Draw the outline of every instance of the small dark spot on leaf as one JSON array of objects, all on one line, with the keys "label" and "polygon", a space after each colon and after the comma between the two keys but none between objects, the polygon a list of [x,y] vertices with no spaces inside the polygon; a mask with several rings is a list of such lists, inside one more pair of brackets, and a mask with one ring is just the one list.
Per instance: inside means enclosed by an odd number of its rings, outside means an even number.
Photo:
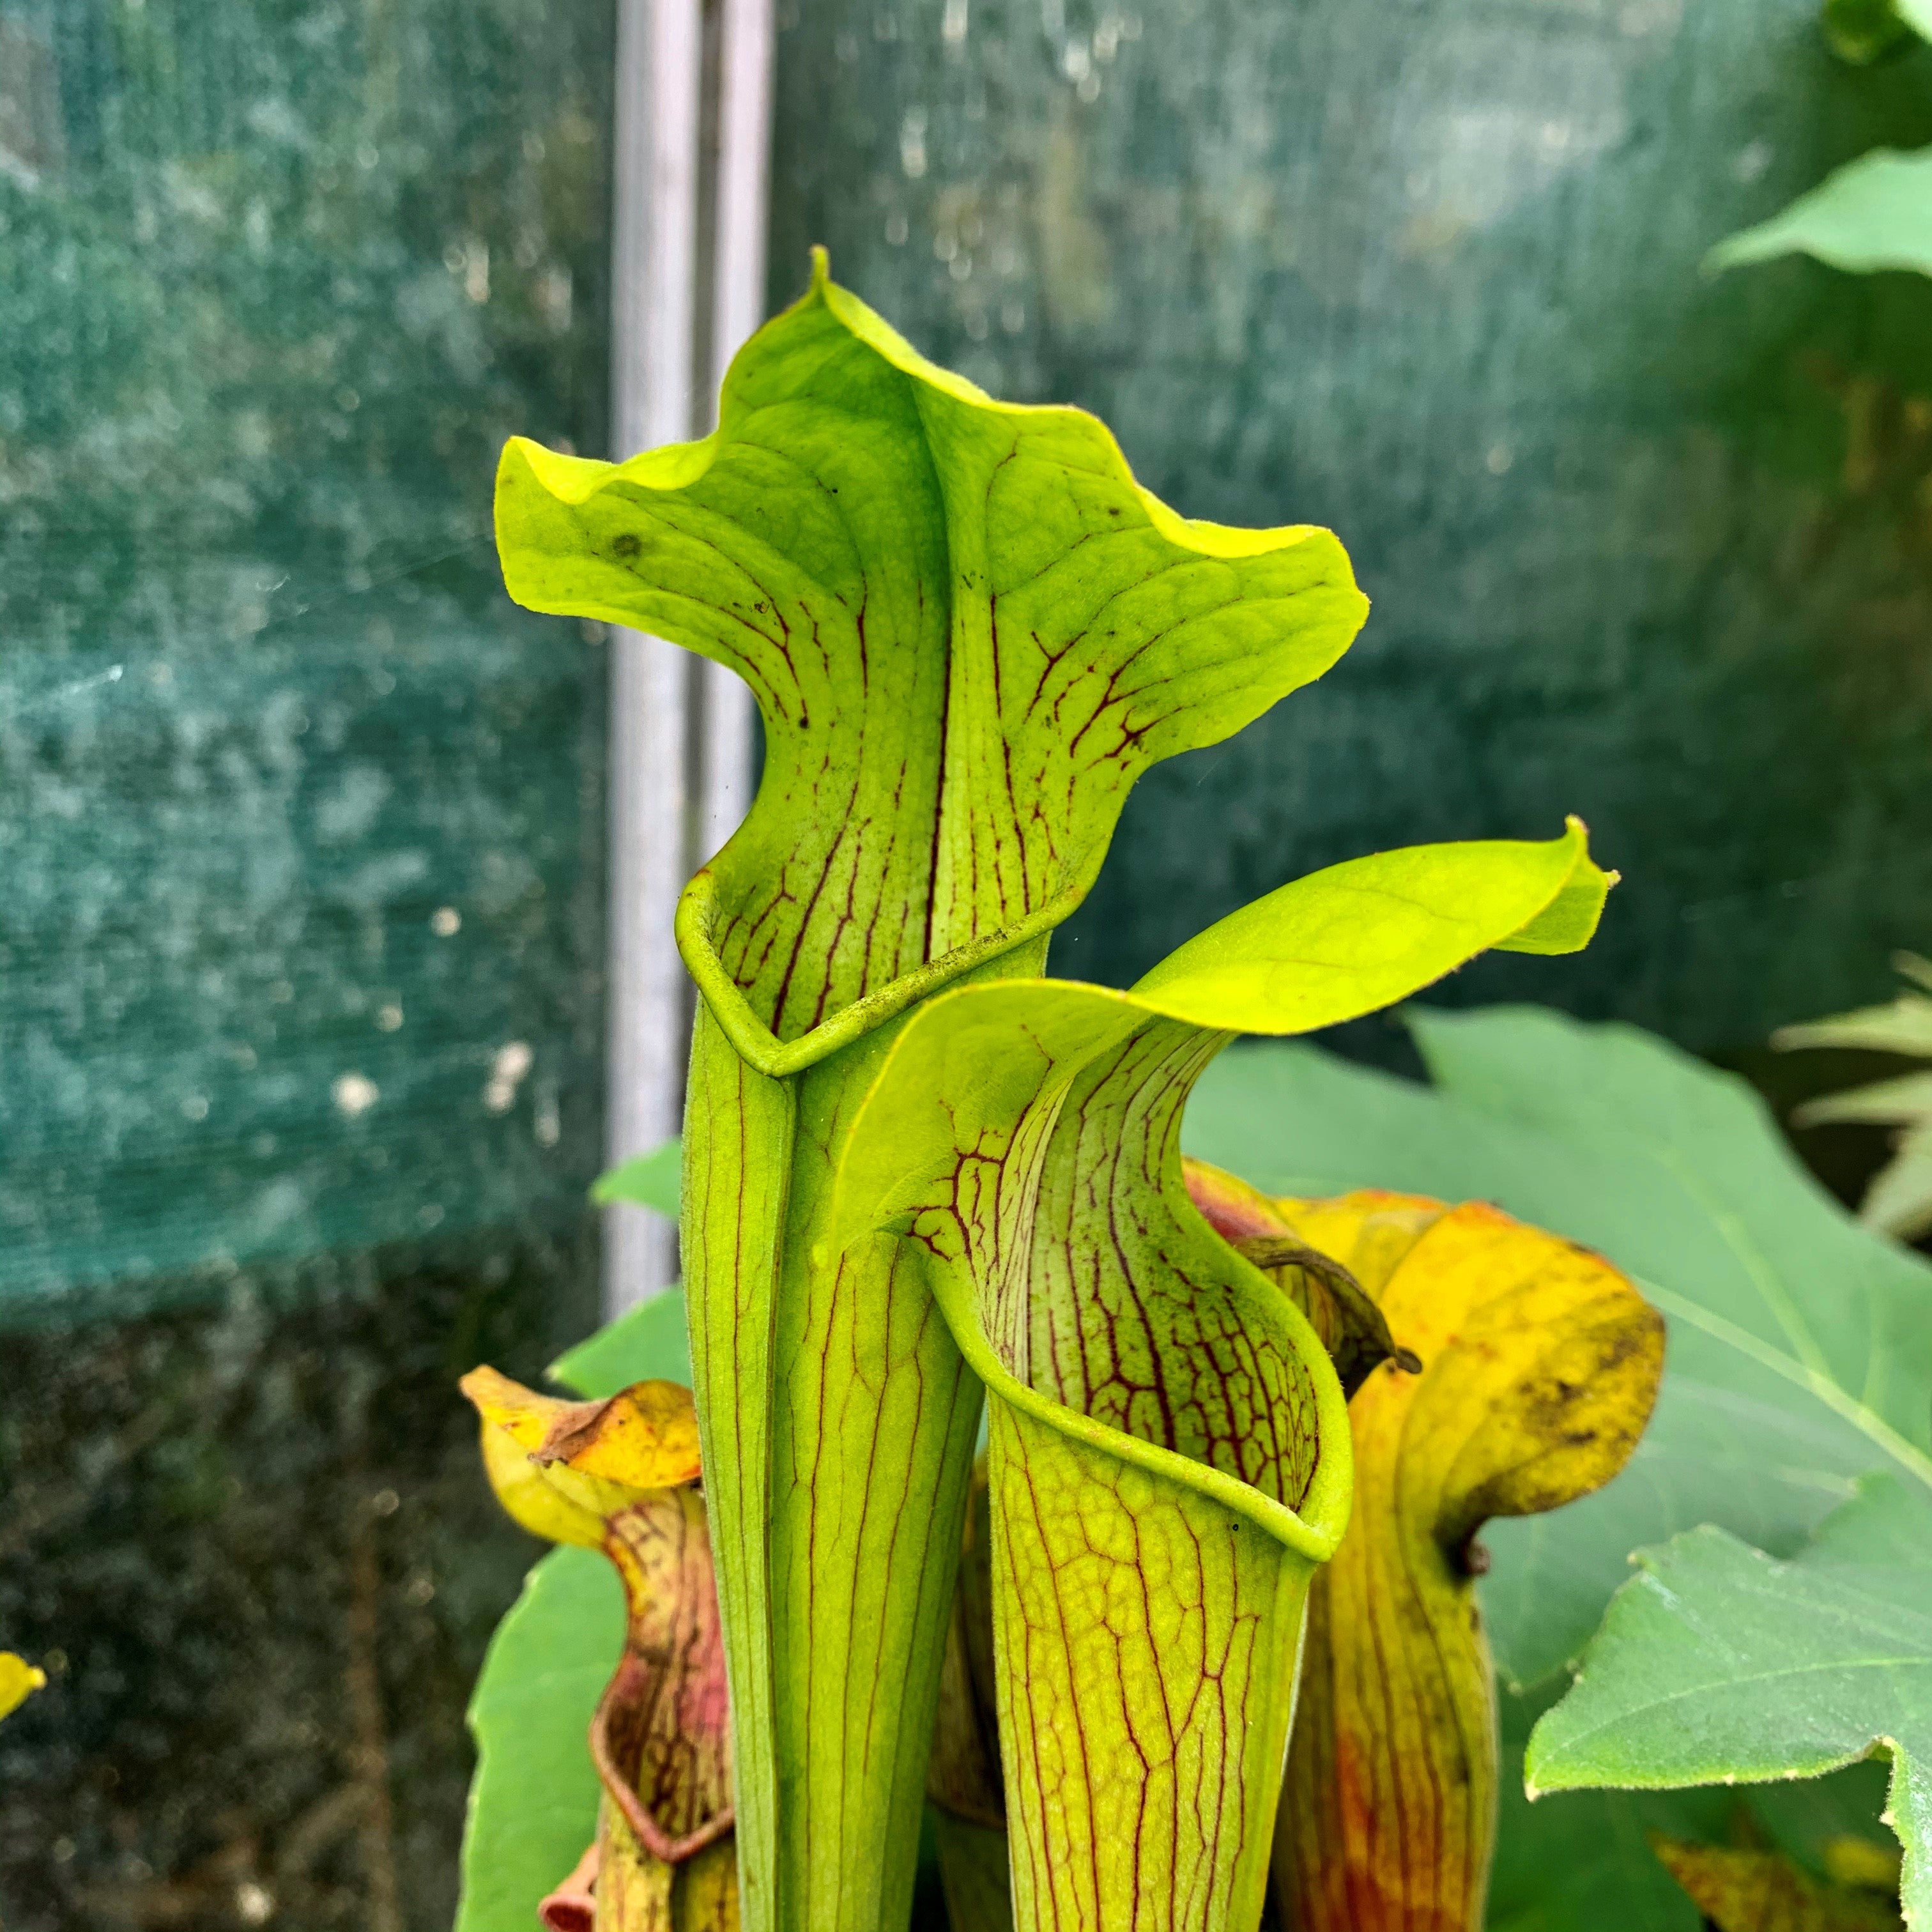
[{"label": "small dark spot on leaf", "polygon": [[1491,1557],[1486,1549],[1472,1532],[1454,1558],[1455,1566],[1462,1576],[1473,1577],[1486,1574],[1491,1566]]},{"label": "small dark spot on leaf", "polygon": [[635,558],[642,549],[641,540],[635,533],[623,532],[616,536],[613,542],[612,548],[614,554],[621,559],[627,560]]}]

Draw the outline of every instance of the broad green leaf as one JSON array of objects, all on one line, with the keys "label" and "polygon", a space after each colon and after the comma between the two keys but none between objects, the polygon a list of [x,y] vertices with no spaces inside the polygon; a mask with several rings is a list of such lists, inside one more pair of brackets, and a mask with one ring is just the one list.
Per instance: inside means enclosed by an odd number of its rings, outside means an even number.
[{"label": "broad green leaf", "polygon": [[1498,1687],[1502,1771],[1497,1856],[1492,1871],[1489,1924],[1493,1932],[1699,1932],[1700,1914],[1654,1857],[1650,1844],[1658,1833],[1684,1839],[1764,1842],[1823,1870],[1850,1845],[1859,1844],[1868,1861],[1887,1835],[1880,1822],[1886,1782],[1882,1767],[1863,1763],[1816,1781],[1744,1787],[1703,1787],[1666,1791],[1586,1790],[1544,1795],[1532,1804],[1522,1792],[1522,1754],[1535,1719],[1555,1701],[1555,1686],[1526,1696]]},{"label": "broad green leaf", "polygon": [[990,1462],[1000,1725],[1018,1925],[1251,1927],[1260,1914],[1308,1582],[1346,1520],[1349,1456],[1347,1412],[1334,1368],[1294,1302],[1213,1231],[1190,1200],[1178,1147],[1186,1094],[1236,1026],[1298,1027],[1348,1016],[1451,970],[1480,946],[1534,929],[1588,862],[1576,828],[1554,844],[1419,848],[1318,873],[1208,932],[1126,994],[1070,982],[1010,981],[959,989],[925,1004],[902,1030],[851,1128],[836,1184],[830,1254],[884,1234],[934,1296],[962,1352],[991,1395]]},{"label": "broad green leaf", "polygon": [[32,1694],[45,1687],[46,1679],[44,1672],[11,1652],[0,1652],[0,1718],[4,1718],[18,1708]]},{"label": "broad green leaf", "polygon": [[1857,1498],[1827,1520],[1814,1543],[1789,1562],[1772,1558],[1714,1526],[1697,1528],[1640,1556],[1639,1574],[1618,1593],[1566,1698],[1539,1722],[1529,1744],[1526,1772],[1532,1792],[1604,1785],[1643,1788],[1810,1777],[1882,1752],[1892,1763],[1888,1818],[1905,1849],[1900,1893],[1908,1925],[1932,1926],[1932,1489],[1889,1475],[1868,1478]]},{"label": "broad green leaf", "polygon": [[[602,1556],[568,1548],[553,1551],[536,1565],[494,1637],[470,1709],[477,1754],[464,1837],[463,1900],[455,1932],[531,1932],[538,1904],[568,1873],[597,1829],[598,1787],[586,1743],[590,1718],[621,1655],[625,1622],[620,1586]],[[565,1354],[550,1370],[553,1378],[586,1397],[612,1396],[636,1382],[688,1380],[682,1293],[674,1288],[638,1306]]]},{"label": "broad green leaf", "polygon": [[1932,0],[1826,0],[1821,18],[1828,41],[1838,56],[1856,65],[1869,64],[1922,39],[1932,38]]},{"label": "broad green leaf", "polygon": [[1660,1836],[1653,1841],[1657,1856],[1694,1902],[1713,1932],[1898,1932],[1900,1920],[1894,1901],[1870,1890],[1820,1882],[1784,1853],[1768,1850],[1715,1846]]},{"label": "broad green leaf", "polygon": [[675,1220],[680,1214],[682,1152],[681,1138],[674,1137],[658,1147],[620,1164],[600,1175],[590,1189],[590,1198],[597,1205],[626,1204],[640,1205]]},{"label": "broad green leaf", "polygon": [[493,1637],[470,1706],[468,1721],[478,1756],[465,1828],[461,1899],[454,1932],[533,1932],[541,1901],[572,1870],[596,1832],[599,1784],[586,1742],[592,1718],[622,1653],[626,1621],[622,1590],[614,1568],[597,1551],[564,1546],[537,1563]]},{"label": "broad green leaf", "polygon": [[1370,1191],[1329,1200],[1276,1204],[1304,1239],[1349,1268],[1377,1301],[1394,1334],[1421,1360],[1418,1373],[1388,1364],[1370,1375],[1348,1405],[1357,1470],[1355,1510],[1337,1554],[1316,1579],[1310,1594],[1301,1694],[1276,1834],[1275,1876],[1283,1922],[1301,1932],[1350,1932],[1358,1925],[1473,1932],[1480,1927],[1496,1826],[1498,1749],[1492,1670],[1474,1599],[1478,1532],[1491,1517],[1544,1512],[1602,1485],[1626,1462],[1654,1402],[1663,1355],[1663,1324],[1624,1279],[1599,1257],[1477,1202],[1460,1207]]},{"label": "broad green leaf", "polygon": [[691,1366],[685,1300],[681,1289],[673,1287],[640,1303],[560,1357],[547,1371],[550,1378],[585,1396],[609,1396],[635,1382],[656,1379],[690,1384]]},{"label": "broad green leaf", "polygon": [[1487,1927],[1492,1932],[1700,1932],[1701,1916],[1651,1851],[1651,1838],[1658,1832],[1685,1837],[1722,1838],[1740,1816],[1738,1793],[1700,1789],[1666,1792],[1592,1791],[1547,1795],[1532,1804],[1523,1793],[1522,1756],[1534,1720],[1554,1701],[1554,1686],[1518,1694],[1499,1682],[1500,1779],[1498,1838],[1490,1880]]},{"label": "broad green leaf", "polygon": [[1732,236],[1710,250],[1706,266],[1714,272],[1798,253],[1808,254],[1832,267],[1860,272],[1894,269],[1932,274],[1932,148],[1904,152],[1881,147],[1842,166],[1768,220]]},{"label": "broad green leaf", "polygon": [[731,667],[759,704],[766,758],[748,820],[684,895],[677,942],[701,992],[689,1088],[682,1246],[738,1738],[739,1829],[747,1924],[847,1932],[902,1922],[910,1895],[946,1615],[980,1395],[916,1274],[883,1237],[833,1258],[825,1245],[829,1187],[852,1113],[908,1009],[969,974],[1037,973],[1048,933],[1087,890],[1132,779],[1155,760],[1222,739],[1335,662],[1366,608],[1334,538],[1307,526],[1242,532],[1184,520],[1139,488],[1105,428],[1078,411],[1002,405],[927,362],[827,276],[820,256],[808,295],[752,338],[727,377],[715,435],[610,467],[512,442],[499,470],[498,540],[511,594],[530,606],[643,628]]},{"label": "broad green leaf", "polygon": [[1626,1027],[1588,1027],[1533,1009],[1500,1009],[1472,1015],[1416,1011],[1411,1019],[1438,1084],[1433,1091],[1294,1046],[1252,1046],[1227,1055],[1204,1078],[1186,1124],[1193,1153],[1242,1169],[1271,1192],[1310,1195],[1379,1185],[1447,1198],[1479,1198],[1599,1250],[1636,1281],[1670,1324],[1665,1381],[1655,1414],[1624,1474],[1595,1496],[1545,1517],[1493,1526],[1482,1606],[1500,1665],[1516,1682],[1539,1681],[1578,1653],[1627,1571],[1629,1552],[1704,1522],[1718,1522],[1760,1547],[1790,1555],[1868,1470],[1886,1469],[1922,1481],[1932,1465],[1932,1269],[1858,1226],[1804,1172],[1761,1103],[1744,1084]]}]

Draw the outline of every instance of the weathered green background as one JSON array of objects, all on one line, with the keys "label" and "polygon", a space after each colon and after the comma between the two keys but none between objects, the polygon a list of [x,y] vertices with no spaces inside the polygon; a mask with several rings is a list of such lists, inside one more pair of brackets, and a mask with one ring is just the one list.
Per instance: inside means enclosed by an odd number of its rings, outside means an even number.
[{"label": "weathered green background", "polygon": [[120,1308],[208,1288],[257,1261],[578,1218],[598,1138],[602,664],[577,632],[513,611],[501,591],[488,530],[493,458],[508,432],[602,444],[606,353],[609,10],[533,1],[0,0],[0,1319],[98,1287]]},{"label": "weathered green background", "polygon": [[534,1551],[488,1498],[454,1376],[481,1358],[529,1376],[594,1319],[596,1245],[584,1195],[600,1142],[603,662],[576,628],[524,616],[502,595],[488,532],[494,453],[512,431],[601,448],[604,428],[611,8],[531,0],[0,0],[0,1640],[46,1664],[50,1687],[0,1730],[0,1915],[10,1932],[131,1932],[151,1925],[428,1932],[449,1922],[469,1754],[460,1714],[485,1639]]},{"label": "weathered green background", "polygon": [[1932,940],[1932,286],[1901,275],[1862,281],[1802,262],[1703,278],[1703,251],[1873,142],[1932,140],[1932,52],[1855,74],[1823,50],[1812,0],[1290,0],[1119,7],[1071,0],[823,0],[791,8],[782,32],[774,297],[796,290],[809,240],[829,242],[836,271],[931,353],[1012,398],[1079,400],[1108,418],[1144,481],[1190,514],[1238,522],[1322,521],[1343,536],[1376,608],[1362,640],[1336,670],[1232,746],[1162,766],[1136,790],[1101,889],[1054,950],[1056,970],[1114,980],[1138,972],[1209,918],[1306,868],[1366,849],[1436,837],[1549,835],[1574,809],[1628,880],[1586,960],[1486,964],[1449,990],[1466,999],[1523,994],[1641,1022],[1706,1051],[1749,1046],[1774,1024],[1883,992],[1888,949]]}]

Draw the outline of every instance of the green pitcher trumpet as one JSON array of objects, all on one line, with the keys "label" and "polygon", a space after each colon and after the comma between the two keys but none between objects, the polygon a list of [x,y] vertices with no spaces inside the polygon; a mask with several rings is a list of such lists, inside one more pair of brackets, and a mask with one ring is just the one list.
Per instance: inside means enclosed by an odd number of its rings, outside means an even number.
[{"label": "green pitcher trumpet", "polygon": [[927,1284],[970,1367],[989,1390],[994,1635],[1016,1924],[1112,1932],[1252,1932],[1262,1910],[1310,1584],[1347,1526],[1352,1469],[1348,1404],[1328,1352],[1297,1302],[1214,1228],[1191,1200],[1178,1145],[1182,1108],[1196,1079],[1238,1030],[1289,1034],[1340,1022],[1417,990],[1487,946],[1553,952],[1586,943],[1609,886],[1576,824],[1551,843],[1427,847],[1352,862],[1284,887],[1198,936],[1126,993],[1066,982],[1009,981],[958,989],[925,1004],[902,1028],[845,1140],[825,1262],[883,1233],[898,1237],[904,1264]]},{"label": "green pitcher trumpet", "polygon": [[688,1099],[682,1247],[736,1727],[742,1911],[754,1932],[857,1932],[906,1918],[941,1648],[981,1394],[917,1274],[884,1237],[822,1261],[830,1182],[852,1112],[908,1008],[966,976],[1038,973],[1049,933],[1090,887],[1130,785],[1154,760],[1225,738],[1336,660],[1366,613],[1340,544],[1321,530],[1236,530],[1183,520],[1138,486],[1105,427],[1078,410],[1004,406],[926,362],[828,276],[820,254],[808,294],[746,345],[726,379],[716,434],[610,466],[512,442],[500,469],[496,522],[506,583],[524,604],[648,630],[731,667],[753,689],[765,730],[765,770],[747,822],[683,896],[676,940],[700,992]]}]

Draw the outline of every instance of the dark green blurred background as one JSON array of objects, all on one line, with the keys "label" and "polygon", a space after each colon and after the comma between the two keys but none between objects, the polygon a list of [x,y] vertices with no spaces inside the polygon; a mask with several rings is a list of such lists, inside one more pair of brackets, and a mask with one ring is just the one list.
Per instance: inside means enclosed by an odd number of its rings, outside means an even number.
[{"label": "dark green blurred background", "polygon": [[260,1923],[397,1932],[448,1923],[468,1756],[460,1714],[482,1645],[529,1556],[480,1487],[452,1378],[484,1355],[530,1373],[594,1320],[596,1255],[583,1198],[601,1139],[604,666],[596,644],[508,605],[488,533],[495,452],[513,430],[601,451],[607,417],[611,13],[528,0],[0,0],[0,1642],[54,1663],[52,1686],[0,1732],[0,1910],[10,1932]]},{"label": "dark green blurred background", "polygon": [[[460,1712],[482,1644],[528,1556],[484,1494],[452,1380],[479,1358],[527,1376],[594,1320],[601,1054],[604,676],[599,640],[508,605],[488,542],[494,455],[512,432],[601,452],[608,413],[612,5],[600,0],[0,0],[0,1643],[55,1660],[53,1686],[0,1731],[0,1909],[11,1932],[256,1924],[417,1932],[448,1922],[467,1760]],[[1586,958],[1484,962],[1444,998],[1529,997],[1630,1018],[1754,1070],[1770,1027],[1882,995],[1892,946],[1932,945],[1932,287],[1792,263],[1706,279],[1702,252],[1870,145],[1932,140],[1932,53],[1853,74],[1825,52],[1808,0],[1202,0],[1138,10],[1058,0],[790,0],[781,10],[772,255],[774,302],[802,286],[808,243],[925,350],[1008,397],[1081,401],[1108,418],[1144,482],[1191,515],[1336,528],[1376,608],[1351,656],[1237,742],[1161,768],[1136,794],[1096,896],[1055,944],[1058,970],[1121,981],[1232,905],[1328,860],[1420,838],[1551,834],[1576,809],[1626,880]],[[1814,1148],[1849,1185],[1875,1142],[1842,1129]],[[1399,1060],[1400,1036],[1376,1022],[1343,1043]]]}]

